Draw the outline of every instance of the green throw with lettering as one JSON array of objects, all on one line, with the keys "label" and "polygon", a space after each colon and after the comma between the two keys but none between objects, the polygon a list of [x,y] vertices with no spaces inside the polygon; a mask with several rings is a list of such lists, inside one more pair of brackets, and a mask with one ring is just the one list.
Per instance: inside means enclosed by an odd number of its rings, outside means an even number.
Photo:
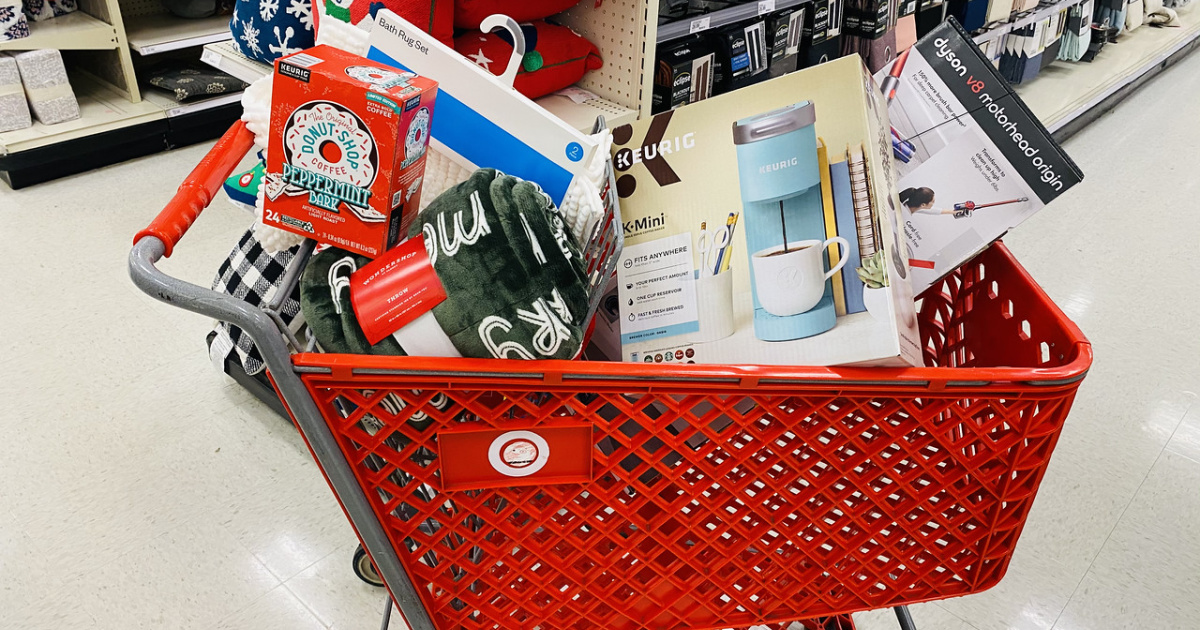
[{"label": "green throw with lettering", "polygon": [[[488,169],[480,169],[466,181],[444,192],[417,217],[410,229],[410,237],[423,234],[432,264],[448,298],[432,310],[436,322],[462,356],[484,358],[571,359],[581,350],[584,332],[582,325],[588,309],[586,266],[556,207],[537,185]],[[390,336],[374,346],[368,344],[354,316],[350,301],[349,274],[371,260],[332,248],[315,255],[301,279],[301,304],[308,322],[325,352],[372,354],[406,354]]]}]

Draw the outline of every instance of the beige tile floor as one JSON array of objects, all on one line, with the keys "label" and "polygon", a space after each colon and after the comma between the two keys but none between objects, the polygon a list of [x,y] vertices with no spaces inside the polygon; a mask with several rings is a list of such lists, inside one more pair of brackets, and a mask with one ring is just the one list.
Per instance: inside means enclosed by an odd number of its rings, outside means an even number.
[{"label": "beige tile floor", "polygon": [[[211,368],[202,341],[210,323],[139,295],[126,278],[125,259],[132,235],[160,208],[207,147],[193,147],[19,191],[0,190],[0,236],[11,256],[0,273],[0,516],[0,630],[156,628],[254,630],[364,629],[377,627],[382,593],[359,582],[348,567],[355,538],[294,430]],[[1097,358],[1059,444],[1008,575],[998,587],[984,594],[912,607],[921,630],[1069,630],[1184,629],[1200,627],[1200,405],[1194,405],[1200,381],[1197,278],[1200,274],[1200,179],[1193,167],[1200,159],[1200,54],[1169,72],[1067,145],[1089,176],[1085,184],[1007,239],[1024,263],[1093,340]],[[205,285],[249,218],[221,201],[201,219],[166,269]],[[863,630],[896,628],[890,612],[858,614]]]}]

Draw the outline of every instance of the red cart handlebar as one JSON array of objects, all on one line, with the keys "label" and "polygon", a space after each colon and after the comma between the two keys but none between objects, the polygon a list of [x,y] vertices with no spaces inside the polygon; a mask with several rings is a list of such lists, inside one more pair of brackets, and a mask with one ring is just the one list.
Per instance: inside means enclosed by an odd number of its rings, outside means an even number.
[{"label": "red cart handlebar", "polygon": [[135,244],[144,236],[154,236],[163,242],[165,249],[164,255],[168,257],[172,254],[173,248],[215,196],[225,180],[253,145],[254,135],[246,127],[244,122],[239,120],[228,130],[189,175],[165,207],[146,228],[137,233],[134,239]]}]

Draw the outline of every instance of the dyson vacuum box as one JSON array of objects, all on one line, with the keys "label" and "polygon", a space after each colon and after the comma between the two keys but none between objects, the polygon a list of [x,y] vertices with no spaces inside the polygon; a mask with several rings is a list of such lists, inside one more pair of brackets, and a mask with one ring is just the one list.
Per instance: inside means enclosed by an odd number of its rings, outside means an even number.
[{"label": "dyson vacuum box", "polygon": [[905,259],[896,248],[902,242],[896,215],[899,203],[892,165],[892,142],[885,101],[858,56],[850,56],[670,111],[614,130],[614,157],[626,245],[617,269],[614,334],[619,334],[622,361],[649,362],[907,366],[921,364],[914,306]]}]

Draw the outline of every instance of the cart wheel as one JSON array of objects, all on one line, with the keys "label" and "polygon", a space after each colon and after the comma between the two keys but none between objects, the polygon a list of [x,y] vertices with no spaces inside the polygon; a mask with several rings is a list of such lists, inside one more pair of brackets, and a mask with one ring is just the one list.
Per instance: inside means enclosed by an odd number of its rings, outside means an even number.
[{"label": "cart wheel", "polygon": [[384,583],[370,559],[361,545],[356,548],[353,558],[353,569],[356,576],[366,583],[378,587],[383,587]]}]

